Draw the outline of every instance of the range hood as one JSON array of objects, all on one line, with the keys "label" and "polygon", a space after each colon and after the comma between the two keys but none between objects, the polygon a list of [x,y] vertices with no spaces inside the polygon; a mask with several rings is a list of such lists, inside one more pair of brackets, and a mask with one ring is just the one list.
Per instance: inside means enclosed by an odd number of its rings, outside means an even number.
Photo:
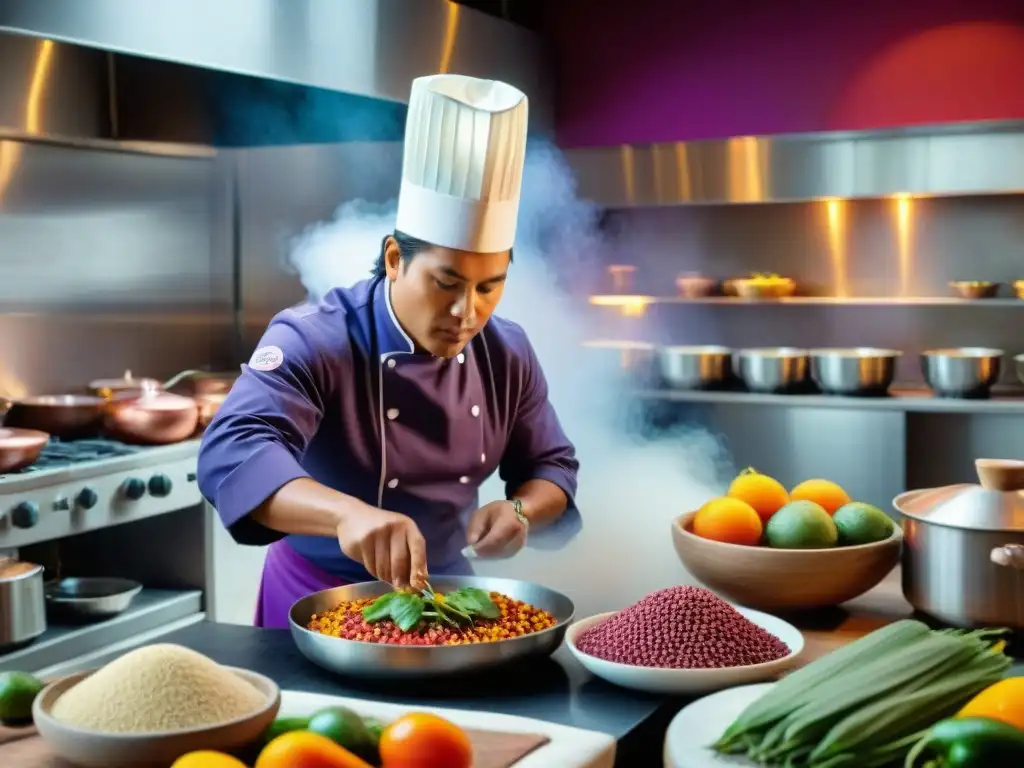
[{"label": "range hood", "polygon": [[3,0],[0,4],[0,128],[7,137],[156,141],[222,146],[250,146],[320,142],[401,140],[410,83],[417,76],[445,71],[504,80],[524,90],[531,98],[531,129],[547,134],[553,125],[553,100],[540,38],[529,30],[446,0],[60,0]]},{"label": "range hood", "polygon": [[885,131],[841,132],[761,137],[740,137],[718,140],[575,149],[565,153],[577,176],[579,194],[609,208],[692,204],[761,203],[902,196],[949,196],[1021,193],[1024,189],[1024,122],[983,122]]}]

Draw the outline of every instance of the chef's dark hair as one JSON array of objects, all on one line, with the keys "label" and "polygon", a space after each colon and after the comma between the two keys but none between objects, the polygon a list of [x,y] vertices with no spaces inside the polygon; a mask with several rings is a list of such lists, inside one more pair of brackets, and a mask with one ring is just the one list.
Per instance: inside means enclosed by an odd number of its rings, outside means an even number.
[{"label": "chef's dark hair", "polygon": [[[418,253],[434,246],[432,244],[396,230],[390,235],[386,235],[382,240],[380,251],[371,273],[376,277],[386,277],[386,265],[385,256],[388,237],[394,237],[399,249],[401,258],[406,264]],[[512,260],[512,253],[510,249],[510,263]]]}]

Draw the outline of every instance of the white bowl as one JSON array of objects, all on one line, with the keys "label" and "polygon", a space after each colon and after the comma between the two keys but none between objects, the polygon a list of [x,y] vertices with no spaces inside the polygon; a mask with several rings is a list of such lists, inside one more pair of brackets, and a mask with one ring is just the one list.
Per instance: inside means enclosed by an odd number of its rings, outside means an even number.
[{"label": "white bowl", "polygon": [[627,688],[651,693],[673,695],[702,694],[737,685],[772,680],[794,666],[804,646],[804,637],[797,628],[774,616],[738,606],[732,606],[744,617],[776,636],[790,649],[790,654],[778,660],[754,665],[722,668],[680,669],[636,666],[604,660],[583,652],[576,645],[578,638],[588,629],[613,616],[617,612],[607,612],[577,621],[568,628],[565,640],[572,654],[592,674],[608,682]]}]

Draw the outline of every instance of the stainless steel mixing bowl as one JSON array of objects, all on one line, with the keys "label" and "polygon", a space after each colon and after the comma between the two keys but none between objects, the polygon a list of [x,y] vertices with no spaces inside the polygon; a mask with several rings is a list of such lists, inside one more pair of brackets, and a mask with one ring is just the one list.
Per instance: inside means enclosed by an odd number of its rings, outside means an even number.
[{"label": "stainless steel mixing bowl", "polygon": [[719,388],[728,384],[732,377],[732,352],[729,348],[718,346],[670,346],[659,348],[658,353],[660,371],[663,381],[672,388],[687,390],[695,390]]},{"label": "stainless steel mixing bowl", "polygon": [[761,393],[785,393],[799,391],[807,387],[809,380],[809,354],[807,350],[789,347],[773,347],[771,348],[752,348],[739,351],[735,355],[735,366],[739,376],[749,391]]},{"label": "stainless steel mixing bowl", "polygon": [[823,393],[850,396],[869,396],[886,394],[894,379],[896,363],[902,353],[896,350],[863,347],[853,348],[816,349],[810,351],[811,375],[815,383]]},{"label": "stainless steel mixing bowl", "polygon": [[1004,350],[975,347],[956,348],[927,350],[921,355],[923,375],[927,384],[934,394],[941,397],[968,398],[983,398],[989,396],[991,388],[999,378]]},{"label": "stainless steel mixing bowl", "polygon": [[406,646],[370,643],[332,637],[306,629],[312,615],[326,612],[346,601],[382,595],[392,590],[390,586],[380,582],[370,582],[324,590],[305,597],[292,606],[289,614],[291,634],[300,652],[313,663],[339,674],[366,679],[390,680],[405,678],[419,678],[477,671],[496,667],[526,658],[548,656],[558,648],[574,615],[574,604],[567,596],[541,585],[517,580],[482,577],[439,577],[431,577],[432,588],[443,593],[469,586],[500,593],[547,611],[557,620],[556,626],[523,637],[487,643],[453,646]]}]

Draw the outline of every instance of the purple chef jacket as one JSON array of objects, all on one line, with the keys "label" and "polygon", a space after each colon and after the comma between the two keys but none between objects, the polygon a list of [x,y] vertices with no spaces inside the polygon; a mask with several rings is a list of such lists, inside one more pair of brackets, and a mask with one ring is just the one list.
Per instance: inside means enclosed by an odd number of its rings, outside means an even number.
[{"label": "purple chef jacket", "polygon": [[444,360],[419,352],[396,320],[390,301],[390,282],[375,278],[330,292],[319,304],[305,304],[282,311],[270,323],[256,351],[204,434],[198,460],[198,485],[238,543],[271,546],[264,569],[257,625],[287,627],[287,607],[308,593],[336,585],[371,580],[363,565],[343,555],[336,538],[279,534],[251,520],[250,513],[279,488],[294,479],[308,477],[378,507],[411,516],[426,538],[429,570],[435,574],[469,574],[472,568],[462,554],[467,516],[478,507],[478,486],[497,468],[510,496],[529,479],[546,479],[564,490],[570,505],[555,524],[531,531],[529,546],[559,547],[579,531],[582,523],[574,502],[578,461],[549,400],[546,380],[524,331],[514,323],[494,316],[457,358]]}]

